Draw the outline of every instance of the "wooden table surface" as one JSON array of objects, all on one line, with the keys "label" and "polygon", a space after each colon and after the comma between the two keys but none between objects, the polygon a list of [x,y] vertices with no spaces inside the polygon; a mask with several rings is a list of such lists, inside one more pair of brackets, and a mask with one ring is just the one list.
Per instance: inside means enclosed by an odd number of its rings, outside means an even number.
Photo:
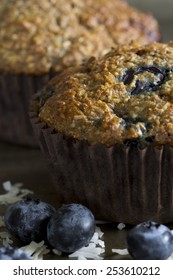
[{"label": "wooden table surface", "polygon": [[[20,182],[24,183],[24,187],[33,191],[36,197],[48,202],[57,207],[56,198],[56,192],[55,192],[43,157],[40,150],[16,146],[0,142],[0,193],[4,192],[1,186],[3,182],[10,181],[13,183]],[[155,15],[159,22],[164,41],[166,42],[173,39],[172,29],[173,27],[173,1],[169,0],[129,0],[130,3],[144,11],[151,12]],[[105,224],[100,226],[104,234],[104,238],[106,249],[104,256],[105,259],[130,259],[130,256],[121,256],[111,252],[111,248],[125,248],[125,241],[127,232],[129,228],[129,226],[122,230],[118,230],[116,224]],[[50,253],[46,258],[51,259],[67,259],[67,256],[59,257]],[[0,215],[3,216],[6,206],[0,206]],[[24,246],[20,242],[14,239],[14,245],[19,246]],[[4,231],[4,228],[1,228],[0,231]]]}]

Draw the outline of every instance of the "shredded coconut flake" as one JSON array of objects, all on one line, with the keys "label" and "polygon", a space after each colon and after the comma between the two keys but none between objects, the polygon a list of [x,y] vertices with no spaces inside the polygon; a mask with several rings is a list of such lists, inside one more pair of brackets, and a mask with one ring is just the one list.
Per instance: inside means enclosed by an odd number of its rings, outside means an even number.
[{"label": "shredded coconut flake", "polygon": [[120,255],[128,255],[129,254],[127,249],[112,249],[112,252],[115,253],[119,254]]},{"label": "shredded coconut flake", "polygon": [[0,232],[0,240],[2,240],[2,245],[6,247],[12,246],[10,245],[13,244],[13,240],[10,238],[12,237],[10,233],[8,232]]},{"label": "shredded coconut flake", "polygon": [[98,232],[95,232],[90,242],[96,244],[94,245],[98,245],[103,248],[105,247],[105,245],[104,241],[100,239],[102,236],[102,232],[100,232],[100,236]]},{"label": "shredded coconut flake", "polygon": [[12,204],[21,199],[25,196],[29,194],[33,193],[33,192],[27,189],[22,189],[20,188],[24,185],[21,183],[16,183],[12,185],[10,181],[7,181],[2,184],[3,188],[7,193],[5,194],[0,195],[0,204]]},{"label": "shredded coconut flake", "polygon": [[33,240],[30,244],[20,248],[22,250],[28,254],[32,259],[38,260],[42,260],[44,255],[48,254],[50,251],[44,243],[44,241],[42,241],[38,243],[34,241]]},{"label": "shredded coconut flake", "polygon": [[88,246],[84,247],[83,247],[75,252],[69,255],[69,259],[70,258],[76,257],[78,260],[84,260],[91,259],[100,260],[104,258],[101,256],[99,256],[105,252],[105,245],[104,241],[100,239],[103,235],[104,234],[99,227],[96,227],[96,230]]},{"label": "shredded coconut flake", "polygon": [[13,244],[13,240],[8,237],[5,239],[3,239],[3,246],[6,247],[11,246]]},{"label": "shredded coconut flake", "polygon": [[91,243],[86,247],[84,247],[69,255],[69,258],[73,257],[77,257],[79,259],[93,259],[100,260],[104,258],[99,255],[102,254],[106,251],[103,249],[95,246],[97,245]]},{"label": "shredded coconut flake", "polygon": [[117,227],[120,231],[121,230],[125,228],[125,224],[123,223],[119,223]]},{"label": "shredded coconut flake", "polygon": [[61,252],[56,249],[52,249],[52,251],[54,254],[59,256],[62,255],[62,252]]},{"label": "shredded coconut flake", "polygon": [[46,245],[41,246],[43,247],[37,249],[36,251],[32,256],[33,259],[38,260],[42,260],[44,255],[48,254],[50,252],[49,248],[48,250]]}]

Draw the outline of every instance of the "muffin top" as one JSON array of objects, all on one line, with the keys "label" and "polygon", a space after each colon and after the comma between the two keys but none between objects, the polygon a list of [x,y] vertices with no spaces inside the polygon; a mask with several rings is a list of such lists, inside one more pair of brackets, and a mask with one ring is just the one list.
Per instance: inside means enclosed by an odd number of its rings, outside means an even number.
[{"label": "muffin top", "polygon": [[134,40],[144,44],[160,39],[160,35],[158,31],[158,26],[156,20],[149,14],[142,13],[131,7],[123,0],[86,0],[84,1],[72,0],[9,0],[3,0],[0,12],[0,71],[15,73],[40,74],[52,71],[58,72],[68,66],[78,64],[83,60],[93,55],[97,57],[106,53],[110,47],[120,44],[128,43]]},{"label": "muffin top", "polygon": [[134,43],[129,46],[120,46],[114,49],[99,59],[92,57],[80,67],[69,68],[59,75],[52,79],[44,89],[40,93],[39,102],[37,99],[37,106],[39,106],[39,119],[58,132],[62,132],[65,136],[74,138],[80,140],[86,140],[90,144],[101,143],[110,146],[116,143],[130,143],[130,141],[142,141],[146,143],[154,142],[156,144],[173,144],[173,43],[163,44],[157,42],[144,46]]}]

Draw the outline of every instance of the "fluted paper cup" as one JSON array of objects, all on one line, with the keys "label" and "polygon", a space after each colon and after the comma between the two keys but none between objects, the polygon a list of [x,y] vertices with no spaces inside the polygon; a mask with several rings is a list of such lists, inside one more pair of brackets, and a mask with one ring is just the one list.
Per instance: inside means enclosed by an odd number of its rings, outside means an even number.
[{"label": "fluted paper cup", "polygon": [[[100,219],[113,222],[122,222],[128,224],[137,224],[144,221],[151,220],[163,223],[168,223],[173,221],[173,149],[168,145],[164,145],[160,147],[156,147],[153,143],[143,146],[131,144],[127,145],[123,144],[116,144],[109,148],[101,144],[90,145],[85,141],[80,141],[73,139],[68,139],[61,133],[56,132],[40,121],[36,113],[31,108],[30,116],[33,127],[50,172],[57,195],[57,202],[62,203],[80,203],[88,207],[94,214],[96,219]],[[33,108],[33,102],[30,107]]]}]

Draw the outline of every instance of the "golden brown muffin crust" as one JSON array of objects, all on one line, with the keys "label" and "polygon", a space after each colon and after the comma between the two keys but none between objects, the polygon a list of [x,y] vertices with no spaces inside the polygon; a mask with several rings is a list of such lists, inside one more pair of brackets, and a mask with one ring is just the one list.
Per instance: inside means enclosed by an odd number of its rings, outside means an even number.
[{"label": "golden brown muffin crust", "polygon": [[91,58],[83,66],[69,69],[60,75],[54,78],[41,93],[39,118],[50,127],[67,136],[82,140],[86,140],[91,144],[100,143],[110,146],[116,143],[122,143],[131,140],[143,140],[147,142],[153,141],[157,144],[163,144],[168,143],[173,145],[173,43],[166,44],[156,43],[146,46],[142,46],[136,43],[129,46],[124,46],[114,49],[100,59]]},{"label": "golden brown muffin crust", "polygon": [[119,0],[87,0],[83,1],[73,0],[11,0],[5,2],[0,19],[0,70],[15,73],[29,73],[36,74],[45,73],[50,70],[55,71],[59,71],[63,68],[81,62],[81,60],[93,55],[98,56],[103,54],[114,45],[128,43],[134,40],[139,41],[142,45],[160,39],[157,22],[151,15],[142,13],[133,8],[128,6],[125,1]]}]

